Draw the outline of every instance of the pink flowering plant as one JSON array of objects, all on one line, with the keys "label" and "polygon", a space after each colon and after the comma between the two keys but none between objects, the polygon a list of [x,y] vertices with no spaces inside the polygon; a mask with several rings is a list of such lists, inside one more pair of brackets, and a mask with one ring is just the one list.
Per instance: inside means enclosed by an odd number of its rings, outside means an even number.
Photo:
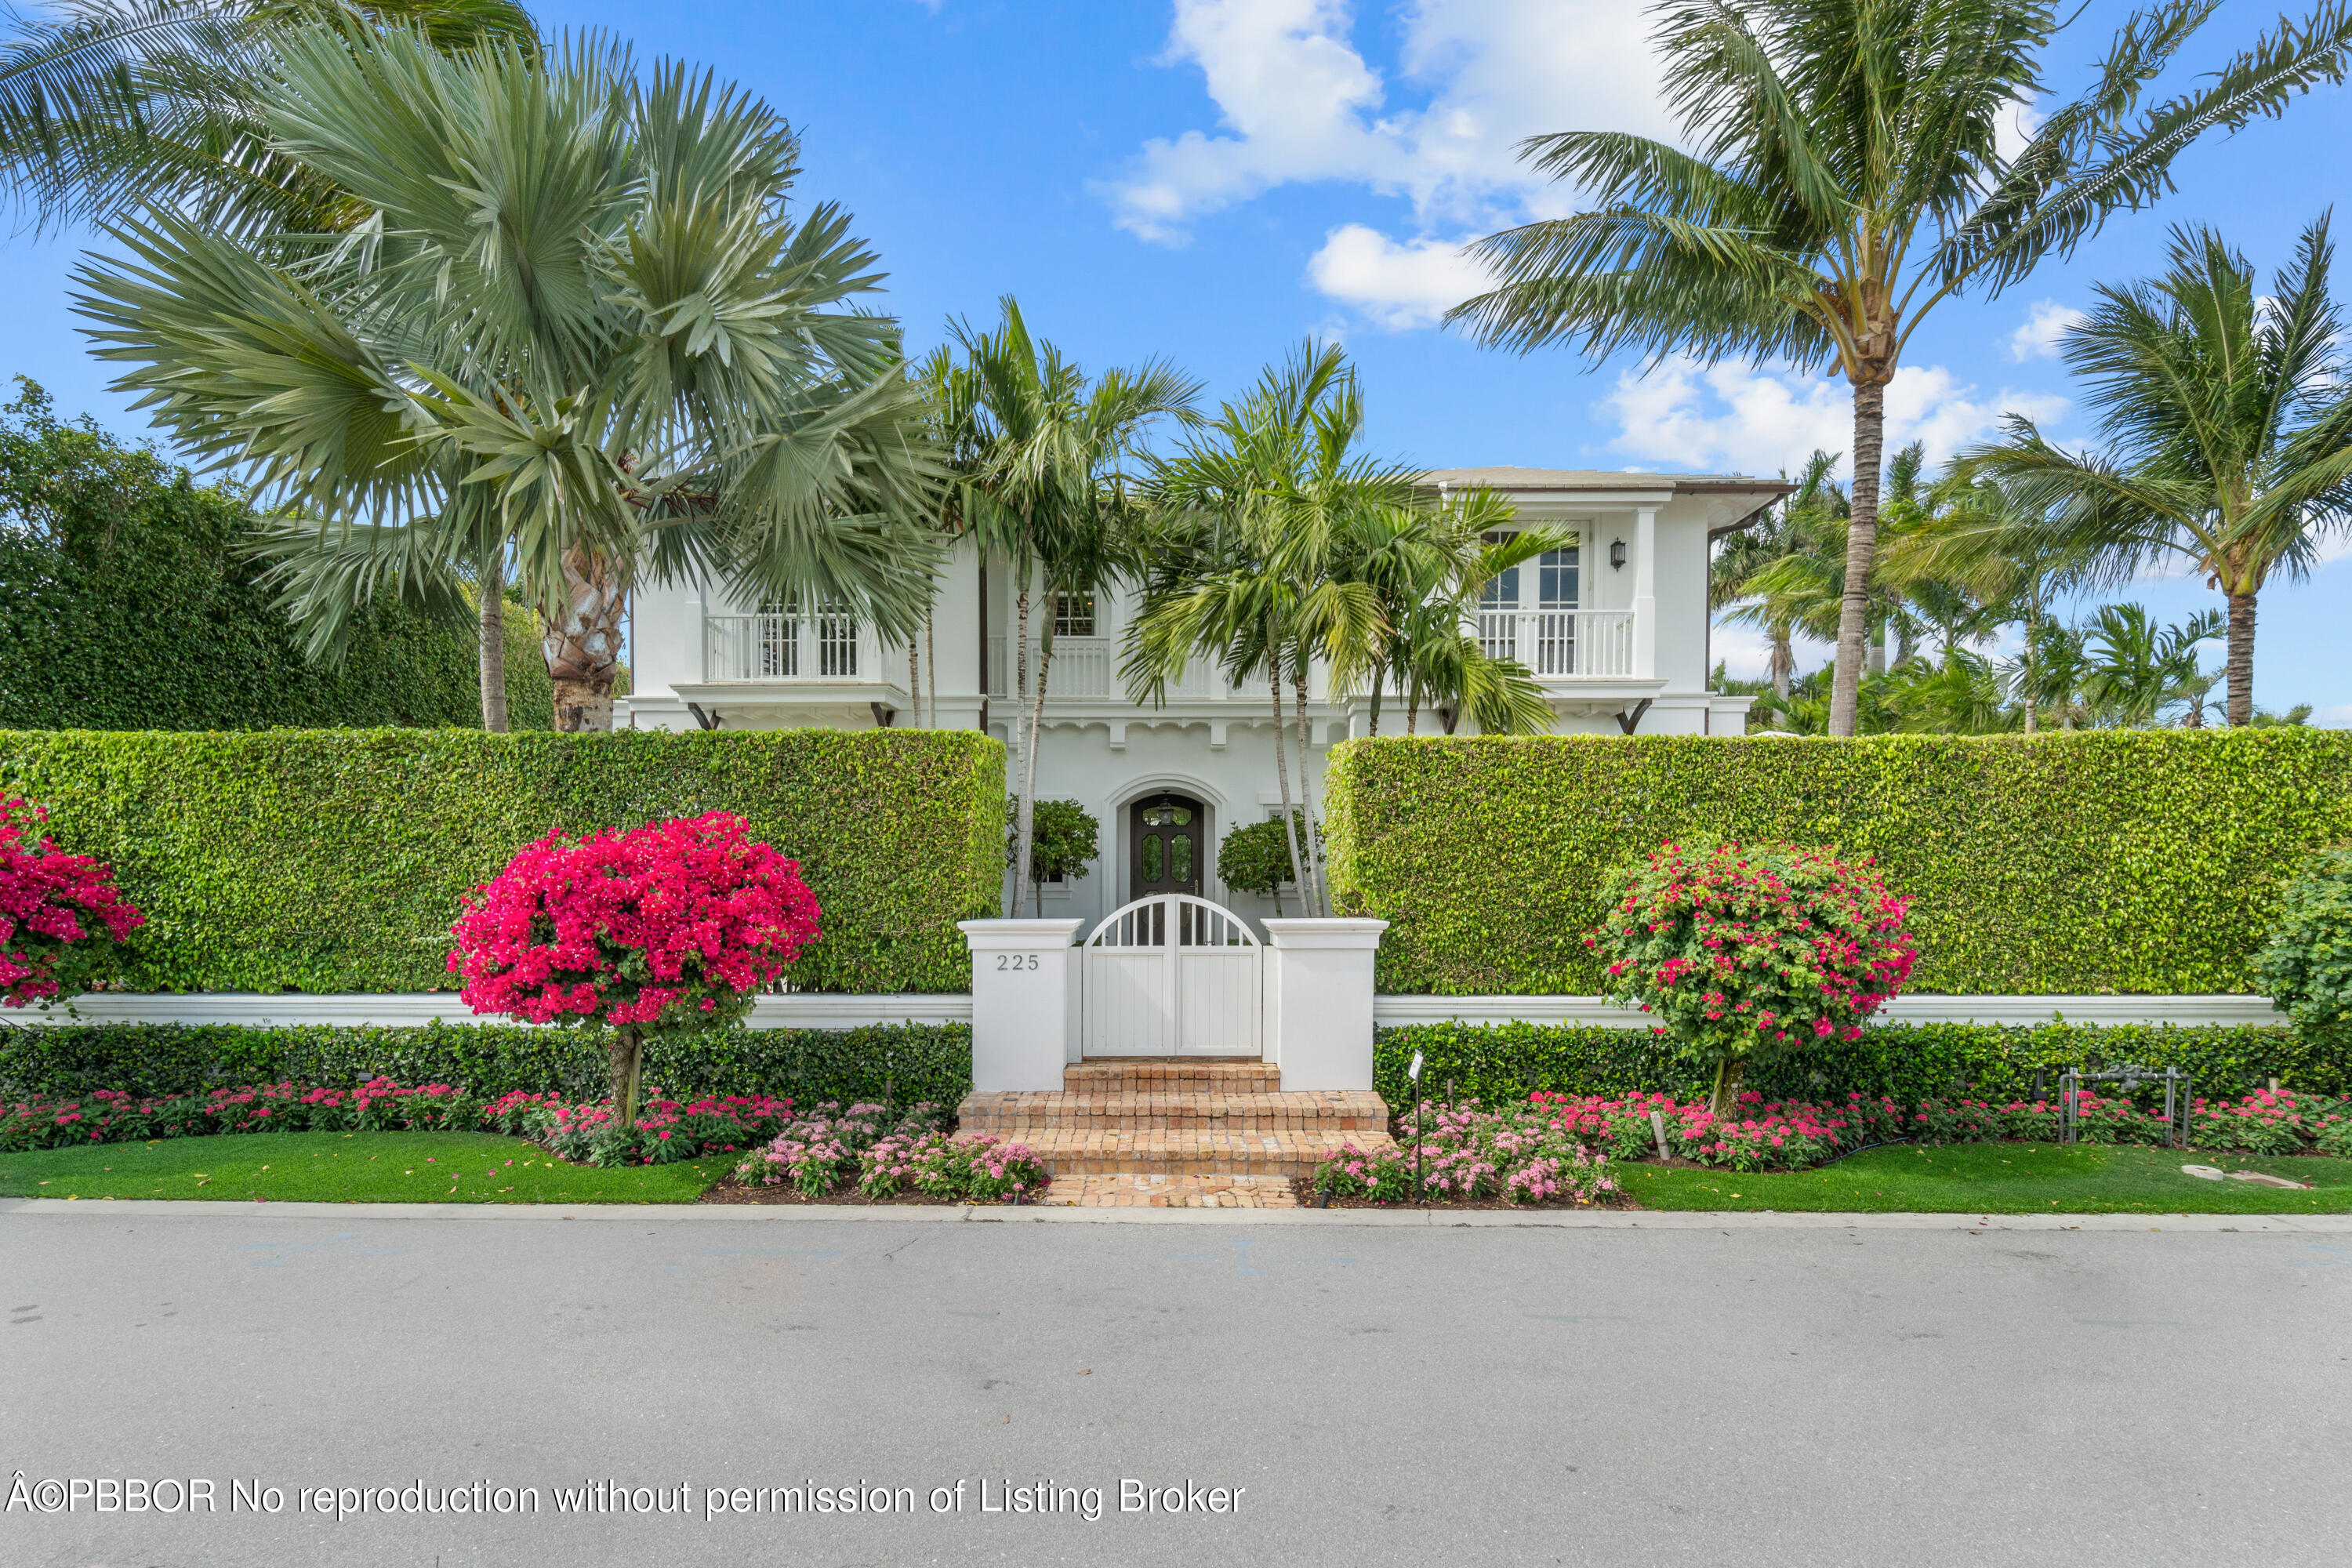
[{"label": "pink flowering plant", "polygon": [[1387,1203],[1430,1199],[1464,1202],[1495,1198],[1528,1205],[1592,1205],[1616,1192],[1605,1155],[1591,1145],[1584,1133],[1536,1104],[1488,1110],[1471,1100],[1451,1104],[1431,1102],[1396,1118],[1396,1145],[1368,1152],[1350,1141],[1319,1163],[1313,1178],[1317,1193]]},{"label": "pink flowering plant", "polygon": [[611,1067],[618,1130],[626,1132],[636,1125],[644,1040],[648,1033],[668,1035],[723,1026],[747,1016],[755,994],[819,936],[818,907],[793,861],[749,837],[741,817],[713,812],[624,832],[600,831],[574,842],[557,832],[524,847],[498,877],[474,890],[454,928],[448,970],[463,978],[463,999],[478,1013],[503,1014],[537,1024],[600,1024],[614,1029]]},{"label": "pink flowering plant", "polygon": [[145,919],[115,887],[110,868],[89,857],[65,853],[40,830],[47,819],[47,809],[13,797],[0,802],[0,1005],[17,1008],[85,992],[104,974],[118,948]]},{"label": "pink flowering plant", "polygon": [[1844,863],[1829,851],[1781,844],[1727,845],[1702,855],[1670,844],[1615,878],[1607,915],[1584,940],[1605,962],[1604,994],[1655,1015],[1684,1059],[1716,1071],[1710,1110],[1727,1117],[1737,1104],[1746,1063],[1804,1050],[1817,1043],[1859,1038],[1863,1022],[1901,990],[1916,963],[1916,945],[1903,928],[1909,902],[1893,894],[1871,862]]}]

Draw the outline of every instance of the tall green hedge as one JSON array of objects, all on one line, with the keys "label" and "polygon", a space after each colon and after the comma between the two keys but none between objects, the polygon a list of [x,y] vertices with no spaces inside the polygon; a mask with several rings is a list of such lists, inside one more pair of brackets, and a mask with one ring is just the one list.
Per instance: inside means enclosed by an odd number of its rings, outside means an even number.
[{"label": "tall green hedge", "polygon": [[[2284,1087],[2326,1095],[2352,1095],[2352,1058],[2338,1045],[2308,1041],[2280,1026],[2092,1026],[2060,1022],[2031,1026],[1929,1024],[1868,1027],[1861,1037],[1751,1068],[1744,1085],[1771,1099],[1841,1099],[1849,1092],[1889,1095],[1906,1104],[1960,1092],[1995,1100],[2032,1094],[2038,1072],[2045,1093],[2056,1093],[2057,1075],[2067,1067],[2174,1067],[2192,1075],[2200,1097],[2231,1097],[2277,1077]],[[1491,1104],[1521,1100],[1533,1090],[1609,1096],[1664,1091],[1684,1099],[1704,1097],[1713,1074],[1675,1059],[1670,1046],[1646,1030],[1524,1024],[1481,1026],[1444,1023],[1381,1029],[1376,1044],[1376,1086],[1392,1107],[1410,1104],[1414,1091],[1405,1073],[1413,1053],[1423,1055],[1423,1095],[1477,1099]]]},{"label": "tall green hedge", "polygon": [[[152,1025],[0,1026],[0,1095],[66,1098],[106,1089],[154,1097],[196,1094],[228,1086],[290,1081],[299,1085],[352,1085],[383,1075],[405,1085],[442,1081],[488,1099],[516,1090],[596,1100],[607,1092],[605,1038],[594,1029],[438,1024],[416,1027],[270,1027]],[[647,1045],[646,1082],[670,1097],[761,1093],[790,1097],[802,1104],[893,1098],[899,1105],[926,1100],[952,1107],[971,1089],[971,1032],[968,1025],[902,1025],[835,1031],[737,1028]]]},{"label": "tall green hedge", "polygon": [[1686,737],[1370,740],[1335,747],[1327,774],[1335,888],[1343,910],[1390,920],[1379,958],[1381,989],[1406,993],[1595,994],[1601,976],[1583,942],[1609,871],[1671,839],[1695,845],[1772,837],[1877,857],[1895,889],[1909,897],[1922,953],[1910,989],[1948,994],[2230,994],[2252,990],[2251,966],[2287,878],[2312,848],[2352,837],[2352,732],[2284,728],[2231,731],[2119,731],[2014,737],[1887,736],[1848,741]]},{"label": "tall green hedge", "polygon": [[[301,656],[299,635],[245,548],[255,520],[240,496],[198,484],[151,451],[127,447],[90,424],[58,421],[37,386],[27,386],[0,415],[0,729],[184,730],[480,725],[477,628],[435,621],[396,604],[381,604],[361,616],[341,663],[314,666]],[[528,612],[516,605],[507,619],[509,722],[516,728],[552,729],[551,687]]]},{"label": "tall green hedge", "polygon": [[821,909],[823,936],[793,967],[793,980],[808,990],[953,992],[969,987],[969,957],[956,921],[995,913],[1001,863],[1003,747],[974,732],[899,731],[490,735],[447,730],[220,733],[0,732],[0,790],[47,804],[60,844],[110,862],[126,894],[149,918],[132,938],[127,985],[139,990],[401,992],[446,987],[447,931],[465,891],[499,871],[520,845],[558,828],[570,834],[725,808],[743,816],[755,834],[798,860]]}]

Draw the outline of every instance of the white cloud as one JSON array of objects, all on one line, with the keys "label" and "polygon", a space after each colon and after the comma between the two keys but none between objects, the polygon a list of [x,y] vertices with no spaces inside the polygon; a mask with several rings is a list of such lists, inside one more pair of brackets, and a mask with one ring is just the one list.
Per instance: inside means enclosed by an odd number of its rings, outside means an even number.
[{"label": "white cloud", "polygon": [[[1625,372],[1596,409],[1617,425],[1609,447],[1628,457],[1672,469],[1738,471],[1764,476],[1794,469],[1816,448],[1852,454],[1852,393],[1843,377],[1808,376],[1730,363],[1707,367],[1684,358],[1662,364],[1646,375]],[[2019,412],[2046,425],[2063,416],[2068,405],[2063,397],[2005,389],[1987,399],[1942,366],[1909,366],[1899,371],[1885,393],[1885,447],[1889,454],[1916,439],[1925,442],[1929,461],[1940,465],[1958,448],[1989,435],[2002,414]]]},{"label": "white cloud", "polygon": [[1177,0],[1165,64],[1198,66],[1223,131],[1149,140],[1125,173],[1103,187],[1120,226],[1150,240],[1180,242],[1190,221],[1285,184],[1339,179],[1412,198],[1419,223],[1480,221],[1497,207],[1541,216],[1563,205],[1516,156],[1524,137],[1546,131],[1606,128],[1663,132],[1642,0],[1585,0],[1568,7],[1550,0],[1416,0],[1402,13],[1403,77],[1427,94],[1418,106],[1391,106],[1389,84],[1351,42],[1355,14],[1346,0]]},{"label": "white cloud", "polygon": [[1361,224],[1346,224],[1331,230],[1307,267],[1309,279],[1324,295],[1356,310],[1376,325],[1394,331],[1435,325],[1448,309],[1488,287],[1491,279],[1476,261],[1461,252],[1471,237],[1450,239],[1425,237],[1400,243]]},{"label": "white cloud", "polygon": [[2012,334],[2009,347],[2009,357],[2014,362],[2056,358],[2063,334],[2086,319],[2082,311],[2046,299],[2029,307],[2026,321]]}]

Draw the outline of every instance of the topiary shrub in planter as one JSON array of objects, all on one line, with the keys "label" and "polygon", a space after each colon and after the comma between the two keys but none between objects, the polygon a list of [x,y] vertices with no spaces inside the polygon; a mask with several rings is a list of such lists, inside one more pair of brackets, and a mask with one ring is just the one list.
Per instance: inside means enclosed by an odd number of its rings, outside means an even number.
[{"label": "topiary shrub in planter", "polygon": [[14,798],[0,802],[0,1004],[16,1008],[80,994],[103,973],[115,950],[145,918],[119,893],[108,866],[89,857],[64,853],[39,830],[47,816],[45,809]]},{"label": "topiary shrub in planter", "polygon": [[804,945],[819,938],[818,908],[793,861],[747,837],[744,820],[722,811],[620,833],[598,832],[573,843],[556,832],[523,848],[497,878],[474,891],[455,927],[448,970],[463,977],[463,1000],[478,1013],[501,1013],[537,1024],[604,1024],[614,1027],[609,1069],[621,1136],[635,1129],[644,1043],[648,1032],[672,1037],[726,1026],[747,1016],[758,987],[773,982]]},{"label": "topiary shrub in planter", "polygon": [[2352,1043],[2352,847],[2337,847],[2316,854],[2286,886],[2280,916],[2254,963],[2257,984],[2293,1021],[2297,1032],[2311,1040],[2334,1044]]},{"label": "topiary shrub in planter", "polygon": [[1604,994],[1660,1016],[1661,1030],[1685,1059],[1715,1072],[1710,1109],[1718,1118],[1730,1112],[1747,1064],[1801,1052],[1819,1043],[1857,1039],[1863,1021],[1896,993],[1910,974],[1917,952],[1903,927],[1909,902],[1891,893],[1869,860],[1849,866],[1827,850],[1781,844],[1728,845],[1701,855],[1670,844],[1612,879],[1610,911],[1584,941],[1604,962]]}]

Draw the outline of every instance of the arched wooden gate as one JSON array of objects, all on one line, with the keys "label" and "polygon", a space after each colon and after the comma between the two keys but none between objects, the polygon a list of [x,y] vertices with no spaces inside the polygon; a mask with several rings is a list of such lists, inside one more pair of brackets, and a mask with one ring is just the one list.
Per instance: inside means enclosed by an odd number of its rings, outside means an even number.
[{"label": "arched wooden gate", "polygon": [[1220,906],[1189,894],[1163,894],[1136,900],[1106,917],[1080,950],[1080,1043],[1084,1057],[1193,1055],[1255,1058],[1263,1054],[1263,949],[1244,921]]}]

